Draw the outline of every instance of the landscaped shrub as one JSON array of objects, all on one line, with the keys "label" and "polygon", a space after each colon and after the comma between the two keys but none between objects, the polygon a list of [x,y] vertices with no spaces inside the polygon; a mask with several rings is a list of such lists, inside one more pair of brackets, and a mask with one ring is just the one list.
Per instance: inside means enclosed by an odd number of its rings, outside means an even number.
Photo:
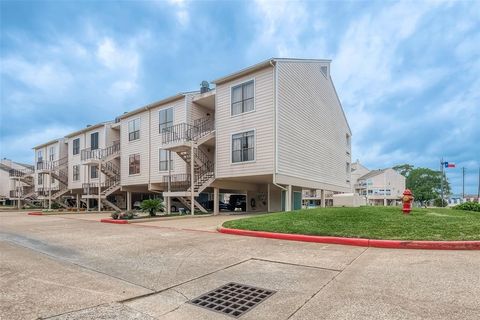
[{"label": "landscaped shrub", "polygon": [[143,212],[148,212],[150,216],[155,216],[157,212],[161,211],[164,207],[164,206],[163,202],[159,199],[145,199],[147,200],[143,200],[140,206]]},{"label": "landscaped shrub", "polygon": [[448,203],[447,201],[443,199],[443,205],[442,203],[442,199],[438,198],[434,200],[434,206],[437,207],[445,207],[449,204]]},{"label": "landscaped shrub", "polygon": [[473,211],[480,212],[480,203],[472,202],[465,202],[465,203],[455,206],[454,209],[464,210],[469,211]]},{"label": "landscaped shrub", "polygon": [[116,211],[111,214],[112,219],[116,219],[115,220],[119,218],[120,212],[118,211]]}]

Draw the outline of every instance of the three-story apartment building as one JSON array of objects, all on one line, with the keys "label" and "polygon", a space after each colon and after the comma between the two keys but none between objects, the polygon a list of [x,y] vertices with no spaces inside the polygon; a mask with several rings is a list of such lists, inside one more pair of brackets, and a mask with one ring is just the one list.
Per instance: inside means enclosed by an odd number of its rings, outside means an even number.
[{"label": "three-story apartment building", "polygon": [[120,123],[111,121],[93,125],[72,133],[66,136],[68,147],[68,187],[75,198],[76,207],[84,206],[88,210],[92,207],[99,209],[106,207],[116,210],[120,210],[125,208],[125,195],[120,192]]},{"label": "three-story apartment building", "polygon": [[[119,209],[122,195],[126,209],[131,209],[133,203],[145,196],[160,195],[166,199],[168,211],[175,208],[170,201],[180,202],[186,209],[206,211],[201,200],[213,200],[214,213],[219,212],[219,194],[243,194],[245,201],[242,207],[249,211],[272,211],[300,209],[302,200],[302,189],[308,189],[335,192],[346,192],[350,190],[351,132],[330,75],[330,60],[271,59],[214,80],[215,88],[210,90],[208,83],[203,83],[200,91],[180,93],[120,115],[115,122],[108,122],[85,128],[58,140],[36,147],[37,181],[47,173],[52,181],[45,177],[37,189],[45,196],[48,189],[48,199],[54,200],[61,188],[59,165],[64,163],[60,159],[67,159],[67,189],[73,194],[83,199],[96,202],[98,206]],[[56,152],[48,151],[54,145]],[[53,161],[48,158],[54,153]],[[112,201],[112,195],[119,195]]]},{"label": "three-story apartment building", "polygon": [[67,144],[65,138],[59,138],[37,146],[33,148],[35,151],[35,175],[34,179],[35,183],[35,191],[40,199],[47,203],[50,209],[53,201],[61,206],[65,207],[69,206],[62,201],[62,196],[68,192],[68,171]]}]

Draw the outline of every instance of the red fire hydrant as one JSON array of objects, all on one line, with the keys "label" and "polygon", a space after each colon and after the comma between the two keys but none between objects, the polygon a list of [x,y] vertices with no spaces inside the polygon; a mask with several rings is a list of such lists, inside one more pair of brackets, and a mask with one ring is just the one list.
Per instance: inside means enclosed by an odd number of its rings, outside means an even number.
[{"label": "red fire hydrant", "polygon": [[414,198],[412,193],[411,190],[407,189],[403,192],[402,203],[403,201],[403,206],[402,210],[404,214],[409,214],[411,211],[412,207],[412,203]]}]

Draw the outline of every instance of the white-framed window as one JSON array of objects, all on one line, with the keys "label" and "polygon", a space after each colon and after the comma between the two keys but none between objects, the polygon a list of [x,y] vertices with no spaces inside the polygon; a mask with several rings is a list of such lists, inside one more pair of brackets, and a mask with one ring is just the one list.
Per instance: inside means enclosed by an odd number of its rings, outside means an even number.
[{"label": "white-framed window", "polygon": [[73,140],[72,147],[73,155],[76,155],[80,153],[80,138],[77,138]]},{"label": "white-framed window", "polygon": [[139,118],[129,121],[128,123],[129,141],[131,141],[136,140],[140,138],[140,118]]},{"label": "white-framed window", "polygon": [[38,174],[37,181],[37,182],[39,185],[43,185],[43,176],[42,174]]},{"label": "white-framed window", "polygon": [[140,154],[133,154],[129,156],[129,175],[139,174],[140,172]]},{"label": "white-framed window", "polygon": [[97,179],[98,177],[98,167],[97,165],[94,165],[90,166],[90,178],[93,179]]},{"label": "white-framed window", "polygon": [[55,157],[55,146],[51,146],[49,149],[49,161],[54,161]]},{"label": "white-framed window", "polygon": [[232,87],[231,90],[231,115],[237,115],[243,113],[249,112],[254,110],[255,106],[254,105],[254,79],[246,82]]},{"label": "white-framed window", "polygon": [[91,150],[95,150],[99,148],[99,134],[98,132],[94,132],[93,134],[92,132],[90,136],[91,140],[90,146]]},{"label": "white-framed window", "polygon": [[171,107],[169,108],[160,110],[159,113],[159,133],[162,133],[162,130],[165,128],[171,127],[173,124],[173,108]]},{"label": "white-framed window", "polygon": [[232,163],[237,163],[241,162],[254,161],[255,159],[255,130],[251,130],[246,132],[234,134],[232,136]]},{"label": "white-framed window", "polygon": [[[159,149],[159,171],[168,171],[169,169],[169,160],[168,162],[169,153],[167,150]],[[171,159],[170,162],[170,167],[173,171],[173,159]]]},{"label": "white-framed window", "polygon": [[78,181],[80,178],[80,166],[78,165],[74,165],[73,168],[73,181]]},{"label": "white-framed window", "polygon": [[37,153],[37,162],[43,162],[43,154],[42,150],[38,150]]}]

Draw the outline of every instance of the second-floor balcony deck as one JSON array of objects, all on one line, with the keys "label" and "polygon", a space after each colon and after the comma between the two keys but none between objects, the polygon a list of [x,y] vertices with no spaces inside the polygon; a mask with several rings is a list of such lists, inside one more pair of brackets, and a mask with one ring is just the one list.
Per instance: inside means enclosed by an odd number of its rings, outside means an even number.
[{"label": "second-floor balcony deck", "polygon": [[81,160],[85,162],[91,161],[95,162],[96,161],[107,161],[110,159],[120,155],[120,141],[114,141],[113,144],[105,148],[100,148],[94,149],[90,148],[82,149],[81,152]]},{"label": "second-floor balcony deck", "polygon": [[192,141],[199,141],[203,139],[212,137],[215,129],[214,124],[214,117],[207,117],[201,119],[195,120],[193,124],[186,123],[182,123],[178,124],[162,129],[162,144],[166,145],[169,148],[173,148],[177,146],[182,146],[191,142]]}]

